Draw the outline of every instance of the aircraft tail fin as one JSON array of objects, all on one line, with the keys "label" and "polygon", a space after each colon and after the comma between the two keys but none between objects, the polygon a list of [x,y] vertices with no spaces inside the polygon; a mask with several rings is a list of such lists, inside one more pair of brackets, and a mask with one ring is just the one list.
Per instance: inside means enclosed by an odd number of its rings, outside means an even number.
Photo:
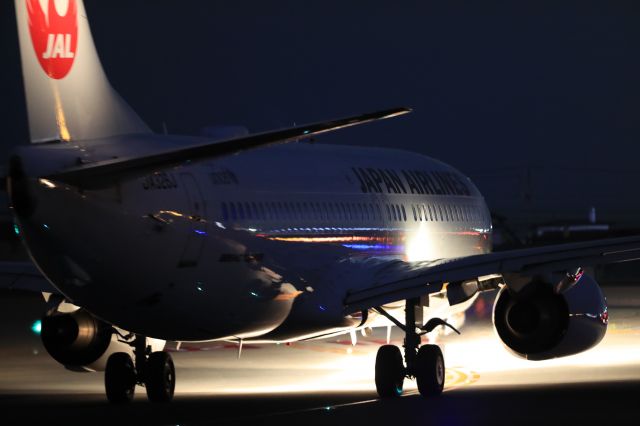
[{"label": "aircraft tail fin", "polygon": [[57,140],[64,141],[93,139],[125,134],[150,133],[148,127],[110,85],[103,70],[95,48],[82,0],[15,0],[22,68],[27,105],[31,143],[37,143]]}]

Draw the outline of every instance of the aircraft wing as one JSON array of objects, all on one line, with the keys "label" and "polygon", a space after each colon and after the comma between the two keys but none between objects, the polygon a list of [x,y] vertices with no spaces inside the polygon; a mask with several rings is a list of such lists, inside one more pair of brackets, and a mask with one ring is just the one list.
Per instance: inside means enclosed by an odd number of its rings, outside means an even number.
[{"label": "aircraft wing", "polygon": [[0,289],[21,290],[35,292],[43,292],[59,294],[59,291],[53,287],[32,262],[0,262]]},{"label": "aircraft wing", "polygon": [[83,187],[98,187],[104,184],[110,184],[118,178],[128,178],[144,175],[156,170],[175,166],[187,162],[192,162],[220,156],[235,154],[243,151],[276,144],[285,143],[344,128],[401,115],[411,112],[410,108],[396,108],[382,111],[328,121],[309,124],[272,131],[264,132],[227,140],[187,146],[154,153],[138,157],[113,159],[84,165],[71,168],[43,177],[52,180]]},{"label": "aircraft wing", "polygon": [[521,276],[527,276],[564,271],[574,271],[579,267],[635,260],[640,259],[640,236],[607,239],[513,250],[428,262],[420,262],[386,261],[370,259],[365,261],[369,270],[366,276],[374,278],[374,285],[349,292],[345,300],[345,313],[352,313],[393,302],[410,298],[414,298],[441,291],[444,284],[474,280],[481,283],[483,278],[513,274]]}]

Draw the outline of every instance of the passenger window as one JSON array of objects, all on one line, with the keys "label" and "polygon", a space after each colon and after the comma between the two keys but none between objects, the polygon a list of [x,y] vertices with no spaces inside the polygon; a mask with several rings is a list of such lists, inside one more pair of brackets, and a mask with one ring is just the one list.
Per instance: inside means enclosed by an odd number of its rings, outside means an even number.
[{"label": "passenger window", "polygon": [[412,209],[414,220],[415,221],[419,220],[417,218],[417,217],[415,205],[412,205]]},{"label": "passenger window", "polygon": [[265,205],[266,219],[269,220],[273,220],[272,210],[271,209],[270,204],[269,202],[265,202],[264,205]]},{"label": "passenger window", "polygon": [[405,210],[404,205],[402,205],[400,206],[402,213],[403,221],[407,221],[406,211]]},{"label": "passenger window", "polygon": [[252,214],[250,206],[248,202],[244,202],[245,212],[247,219],[252,219]]},{"label": "passenger window", "polygon": [[245,216],[244,210],[242,205],[243,204],[239,202],[238,205],[238,215],[240,220],[244,220]]},{"label": "passenger window", "polygon": [[291,220],[292,218],[291,213],[289,208],[288,203],[284,202],[282,204],[282,210],[283,218],[287,220]]},{"label": "passenger window", "polygon": [[223,221],[227,221],[228,219],[228,212],[226,203],[222,202],[224,203],[221,203],[222,217]]},{"label": "passenger window", "polygon": [[237,215],[235,205],[232,201],[230,204],[230,209],[231,217],[233,221],[237,220]]},{"label": "passenger window", "polygon": [[303,217],[302,211],[300,203],[299,203],[295,202],[297,203],[292,203],[292,208],[296,217],[296,219],[301,220]]},{"label": "passenger window", "polygon": [[327,205],[326,203],[321,203],[321,205],[323,217],[324,220],[328,220],[329,219],[329,215]]},{"label": "passenger window", "polygon": [[378,204],[375,204],[375,206],[377,217],[378,220],[382,220],[382,214],[380,208]]},{"label": "passenger window", "polygon": [[264,208],[264,204],[262,202],[258,204],[259,208],[260,214],[262,220],[264,221],[267,218],[266,213]]},{"label": "passenger window", "polygon": [[384,205],[386,206],[387,214],[388,221],[391,221],[392,217],[391,216],[391,210],[389,205],[388,204]]},{"label": "passenger window", "polygon": [[299,203],[295,203],[296,210],[298,218],[298,219],[302,220],[304,217],[304,216],[301,204],[298,202]]}]

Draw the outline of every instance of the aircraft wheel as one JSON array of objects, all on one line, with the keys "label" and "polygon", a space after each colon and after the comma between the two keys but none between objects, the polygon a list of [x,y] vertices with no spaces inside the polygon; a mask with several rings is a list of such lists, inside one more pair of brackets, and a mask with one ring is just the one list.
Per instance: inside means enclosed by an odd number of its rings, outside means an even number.
[{"label": "aircraft wheel", "polygon": [[416,361],[416,374],[418,390],[422,396],[437,396],[441,394],[443,390],[445,378],[445,369],[444,358],[440,349],[437,345],[422,345],[418,351]]},{"label": "aircraft wheel", "polygon": [[145,385],[148,398],[151,402],[170,402],[173,398],[175,386],[175,368],[170,354],[163,352],[153,352],[149,356],[145,366]]},{"label": "aircraft wheel", "polygon": [[133,362],[129,354],[122,352],[118,352],[109,356],[106,366],[105,373],[105,387],[107,398],[111,403],[128,403],[133,399],[136,382],[136,374]]},{"label": "aircraft wheel", "polygon": [[383,345],[378,350],[376,358],[375,371],[375,380],[377,392],[381,398],[399,397],[402,393],[405,374],[405,370],[400,349],[394,345]]}]

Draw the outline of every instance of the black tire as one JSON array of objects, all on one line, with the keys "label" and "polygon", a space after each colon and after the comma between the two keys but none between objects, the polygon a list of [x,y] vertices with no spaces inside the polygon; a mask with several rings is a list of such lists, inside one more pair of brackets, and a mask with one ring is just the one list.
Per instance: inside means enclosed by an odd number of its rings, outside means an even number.
[{"label": "black tire", "polygon": [[156,402],[163,403],[170,402],[173,398],[175,387],[175,370],[171,355],[165,352],[153,352],[149,357],[145,369],[145,385],[148,398],[151,402]]},{"label": "black tire", "polygon": [[375,373],[375,382],[378,395],[382,398],[388,398],[397,397],[402,394],[404,378],[405,378],[405,370],[401,353],[399,347],[392,345],[384,345],[379,348],[376,356]]},{"label": "black tire", "polygon": [[421,395],[427,397],[439,396],[443,392],[445,377],[445,369],[444,358],[440,349],[437,345],[424,345],[419,348],[416,360],[416,376],[418,389]]},{"label": "black tire", "polygon": [[122,352],[118,352],[113,354],[108,358],[105,371],[105,387],[107,398],[111,403],[118,404],[127,403],[131,401],[134,395],[136,382],[136,374],[133,362],[129,354]]}]

